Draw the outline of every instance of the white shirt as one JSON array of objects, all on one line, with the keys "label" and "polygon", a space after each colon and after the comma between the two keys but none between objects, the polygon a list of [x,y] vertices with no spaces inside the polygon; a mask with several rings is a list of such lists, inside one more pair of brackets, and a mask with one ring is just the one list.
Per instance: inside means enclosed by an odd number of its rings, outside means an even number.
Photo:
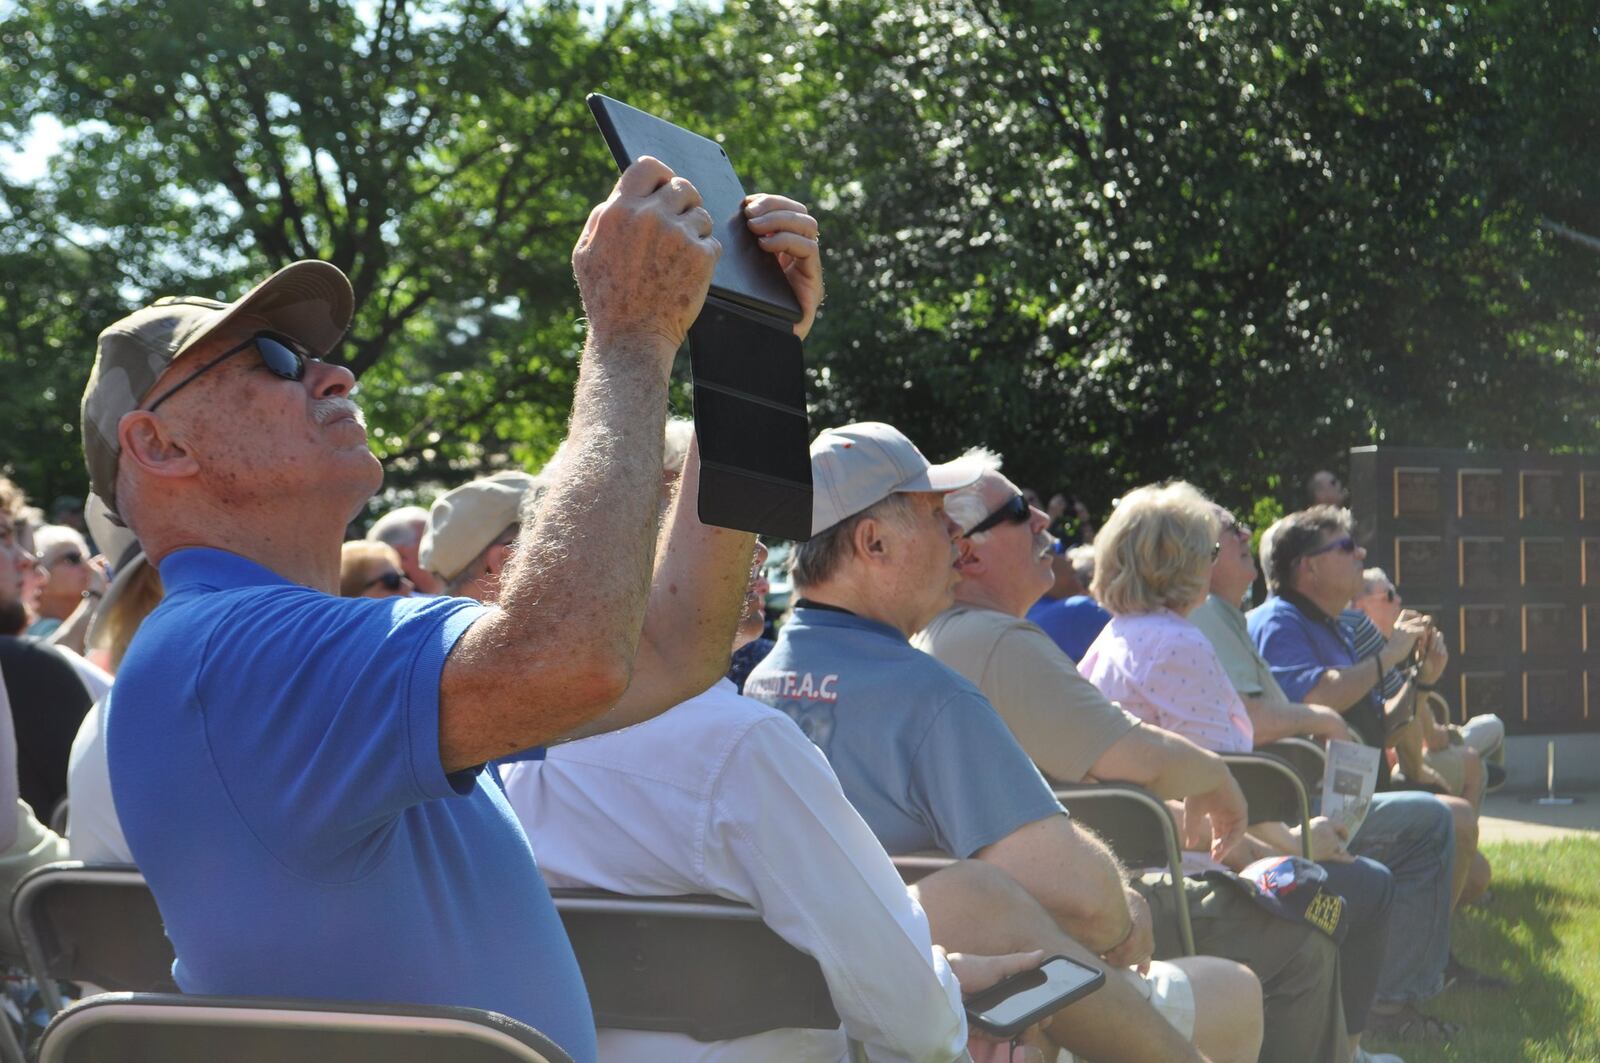
[{"label": "white shirt", "polygon": [[[942,957],[933,956],[926,915],[907,891],[883,849],[844,794],[822,754],[785,715],[738,694],[731,682],[725,681],[644,724],[554,747],[543,762],[520,762],[505,769],[506,790],[551,887],[595,887],[630,895],[711,894],[750,904],[777,934],[818,961],[847,1035],[865,1044],[872,1060],[921,1061],[965,1060],[966,1026],[959,985]],[[844,1031],[785,1029],[719,1043],[701,1043],[679,1034],[601,1029],[600,1058],[607,1063],[650,1061],[834,1063],[848,1058]]]},{"label": "white shirt", "polygon": [[112,795],[104,727],[105,698],[100,698],[84,717],[70,751],[67,772],[67,787],[70,804],[67,836],[72,859],[93,862],[135,863],[119,823]]}]

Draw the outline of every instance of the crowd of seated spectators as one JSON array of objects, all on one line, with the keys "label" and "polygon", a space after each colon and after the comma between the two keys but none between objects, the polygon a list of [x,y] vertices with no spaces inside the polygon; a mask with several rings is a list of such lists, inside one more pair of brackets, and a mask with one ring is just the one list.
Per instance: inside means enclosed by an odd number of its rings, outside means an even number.
[{"label": "crowd of seated spectators", "polygon": [[[1365,560],[1339,498],[1287,516],[1263,536],[1260,564],[1271,596],[1245,613],[1258,568],[1250,530],[1191,484],[1175,482],[1130,491],[1100,527],[1065,493],[1043,505],[982,448],[935,465],[895,426],[867,421],[826,429],[810,445],[814,527],[792,553],[793,607],[776,631],[765,610],[764,544],[697,518],[700,460],[692,422],[666,418],[667,370],[703,295],[715,253],[696,193],[654,160],[641,160],[592,216],[573,258],[590,323],[568,438],[542,469],[483,474],[376,520],[365,538],[338,543],[379,482],[346,370],[325,360],[354,311],[348,281],[324,262],[288,266],[233,304],[165,299],[106,328],[84,402],[85,455],[93,488],[79,528],[43,524],[8,479],[0,487],[0,890],[34,867],[63,858],[138,865],[157,897],[185,992],[465,1004],[535,1023],[579,1060],[845,1060],[856,1042],[871,1060],[996,1059],[1394,1061],[1362,1040],[1447,1042],[1459,1031],[1422,1007],[1450,983],[1496,987],[1450,952],[1451,913],[1488,890],[1475,819],[1504,730],[1491,716],[1453,728],[1434,684],[1449,659],[1441,638]],[[683,1032],[597,1029],[548,890],[565,886],[637,896],[709,894],[744,904],[820,968],[842,1025],[699,1042]],[[1357,834],[1317,815],[1306,825],[1254,817],[1226,758],[1292,736],[1380,745],[1380,791]],[[1003,1044],[969,1029],[962,998],[1059,953],[1107,972],[1105,985]],[[1057,795],[1104,784],[1142,787],[1167,805],[1183,867],[1129,868]],[[747,200],[747,224],[784,265],[809,328],[822,292],[815,219],[783,196]],[[644,244],[668,265],[641,272],[632,256]],[[0,964],[21,965],[14,941],[0,932]]]}]

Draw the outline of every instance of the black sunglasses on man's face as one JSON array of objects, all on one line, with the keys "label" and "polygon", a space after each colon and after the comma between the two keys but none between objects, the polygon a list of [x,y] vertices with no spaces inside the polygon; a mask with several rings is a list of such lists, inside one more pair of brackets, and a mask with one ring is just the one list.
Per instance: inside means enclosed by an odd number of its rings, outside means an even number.
[{"label": "black sunglasses on man's face", "polygon": [[280,333],[261,331],[202,365],[150,403],[145,409],[151,412],[177,392],[203,374],[242,351],[255,348],[269,371],[286,380],[297,381],[303,379],[307,362],[317,360],[304,345]]},{"label": "black sunglasses on man's face", "polygon": [[1309,558],[1337,550],[1349,554],[1355,553],[1357,545],[1353,537],[1347,535],[1327,543],[1303,554],[1301,558]]},{"label": "black sunglasses on man's face", "polygon": [[988,515],[985,519],[968,531],[962,537],[967,538],[988,530],[1002,523],[1024,523],[1031,518],[1031,508],[1025,497],[1019,493],[999,508]]},{"label": "black sunglasses on man's face", "polygon": [[387,591],[396,592],[401,589],[404,577],[400,573],[389,570],[366,582],[363,586],[363,590],[369,589],[381,583]]}]

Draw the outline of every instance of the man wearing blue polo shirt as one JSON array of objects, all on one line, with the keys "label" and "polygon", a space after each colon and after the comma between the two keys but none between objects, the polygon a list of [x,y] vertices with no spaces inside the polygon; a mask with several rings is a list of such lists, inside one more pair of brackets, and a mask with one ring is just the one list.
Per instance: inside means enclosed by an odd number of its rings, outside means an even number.
[{"label": "man wearing blue polo shirt", "polygon": [[[657,160],[639,160],[591,216],[572,257],[589,324],[565,457],[541,500],[522,514],[525,546],[504,572],[497,606],[450,598],[348,599],[334,598],[343,530],[382,481],[344,367],[320,360],[340,341],[354,309],[350,282],[329,263],[296,262],[230,305],[193,298],[160,301],[105,330],[83,404],[85,451],[94,490],[138,535],[168,592],[129,648],[106,718],[112,787],[128,842],[155,895],[177,954],[174,977],[186,992],[464,1005],[499,1011],[539,1027],[582,1063],[595,1060],[595,1031],[581,977],[525,837],[483,763],[530,746],[635,723],[701,690],[720,675],[742,602],[751,536],[701,526],[691,499],[668,517],[666,563],[653,573],[667,380],[676,351],[701,307],[720,248],[697,192]],[[793,200],[758,195],[746,203],[748,222],[768,250],[782,253],[808,329],[822,290],[814,220]]]},{"label": "man wearing blue polo shirt", "polygon": [[[1348,510],[1318,506],[1284,517],[1264,535],[1262,564],[1272,597],[1247,616],[1249,637],[1290,701],[1326,705],[1336,710],[1373,745],[1382,744],[1386,731],[1384,705],[1376,693],[1382,674],[1410,653],[1417,631],[1401,628],[1374,657],[1358,659],[1336,616],[1362,588],[1364,550],[1355,542]],[[1376,860],[1389,868],[1395,880],[1391,936],[1369,1030],[1407,1041],[1449,1041],[1459,1028],[1419,1011],[1417,1004],[1443,990],[1449,952],[1452,875],[1457,844],[1451,814],[1439,800],[1422,792],[1376,793],[1368,815],[1349,845],[1350,852]],[[1387,780],[1387,763],[1380,758],[1380,785]]]}]

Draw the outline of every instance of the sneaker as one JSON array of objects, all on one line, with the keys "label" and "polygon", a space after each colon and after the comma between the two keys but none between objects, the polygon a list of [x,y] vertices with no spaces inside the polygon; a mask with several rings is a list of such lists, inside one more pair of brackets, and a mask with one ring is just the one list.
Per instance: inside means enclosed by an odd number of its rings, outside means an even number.
[{"label": "sneaker", "polygon": [[1372,1053],[1360,1047],[1352,1058],[1351,1063],[1405,1063],[1401,1056],[1390,1053]]},{"label": "sneaker", "polygon": [[1507,781],[1507,773],[1505,768],[1499,764],[1485,759],[1483,764],[1486,774],[1485,793],[1494,793],[1501,789]]}]

